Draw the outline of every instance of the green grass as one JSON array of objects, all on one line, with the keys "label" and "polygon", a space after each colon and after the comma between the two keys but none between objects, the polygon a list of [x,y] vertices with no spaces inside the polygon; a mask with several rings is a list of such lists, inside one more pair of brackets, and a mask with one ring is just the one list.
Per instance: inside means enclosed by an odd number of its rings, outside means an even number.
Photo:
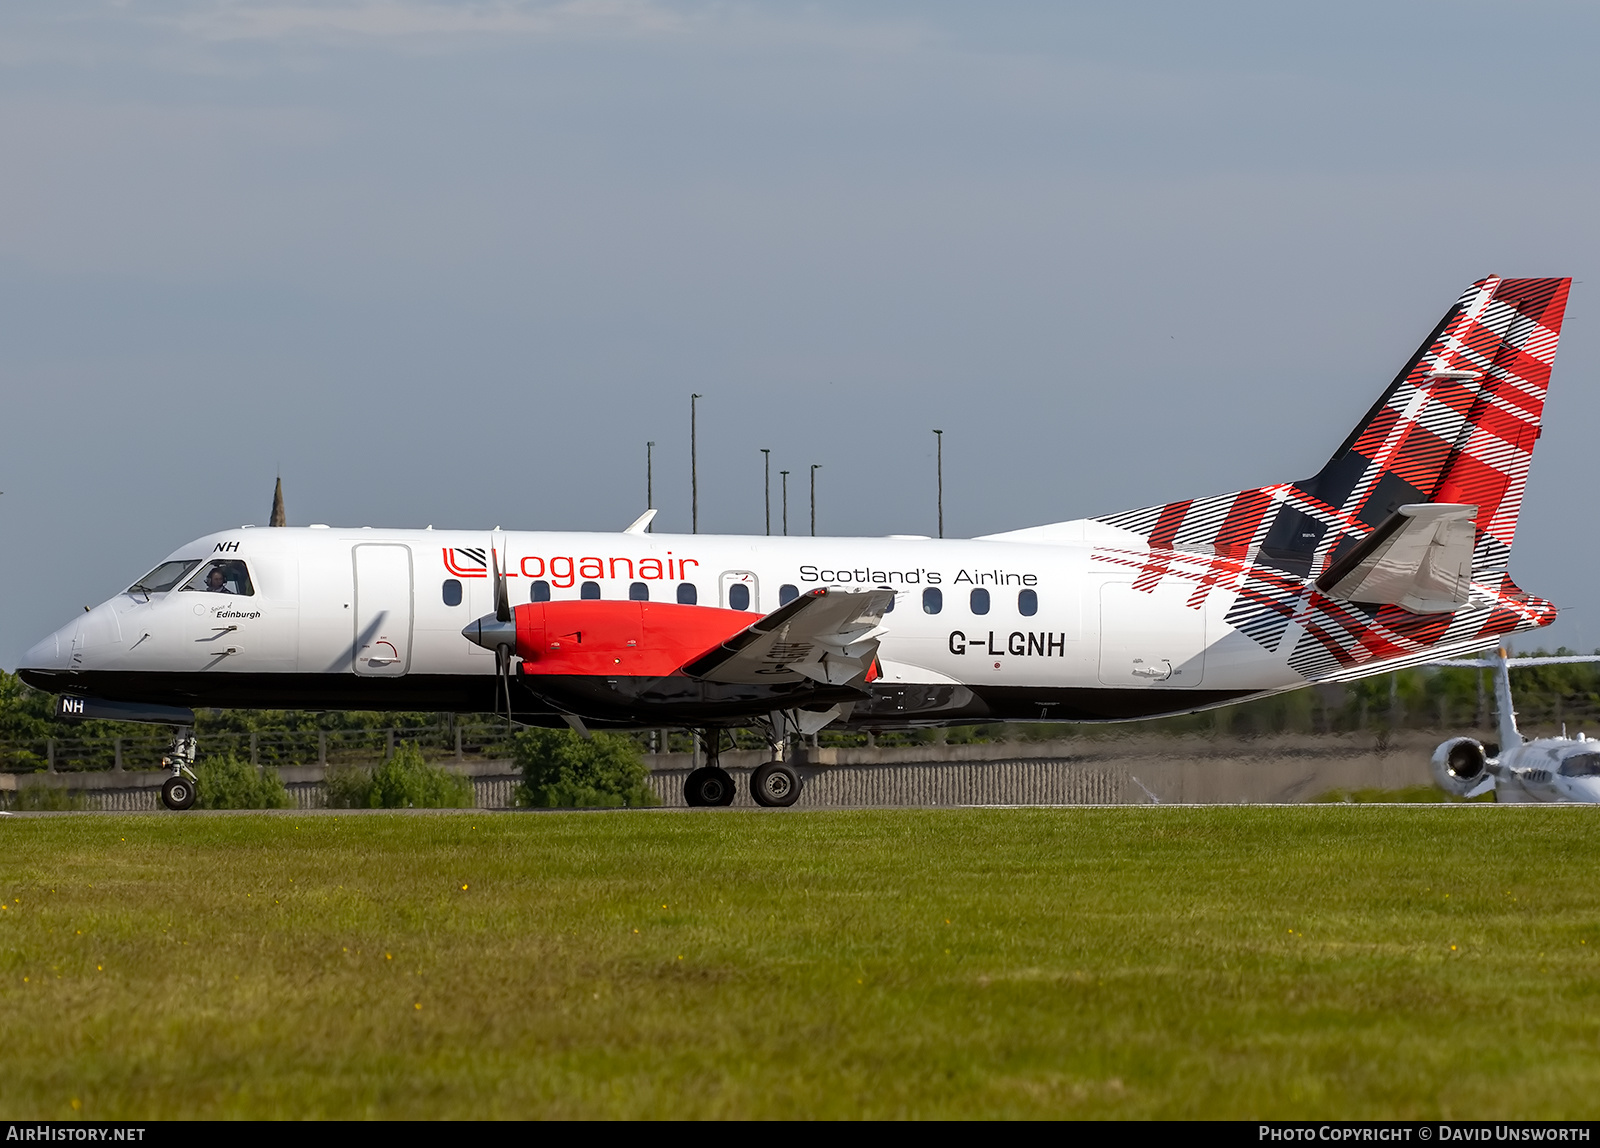
[{"label": "green grass", "polygon": [[84,815],[0,818],[0,1118],[323,1117],[1593,1117],[1600,1109],[1600,863],[1594,811],[1584,808],[1323,806],[1319,807],[697,813]]},{"label": "green grass", "polygon": [[1334,789],[1312,798],[1313,803],[1344,803],[1367,804],[1378,803],[1409,804],[1455,803],[1464,801],[1491,803],[1495,800],[1493,791],[1468,799],[1458,798],[1430,784],[1392,789],[1366,788],[1352,790]]}]

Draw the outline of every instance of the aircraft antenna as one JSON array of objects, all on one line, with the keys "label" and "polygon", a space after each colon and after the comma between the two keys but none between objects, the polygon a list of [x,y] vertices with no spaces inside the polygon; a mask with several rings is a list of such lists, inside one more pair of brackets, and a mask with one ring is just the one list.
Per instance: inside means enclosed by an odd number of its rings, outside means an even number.
[{"label": "aircraft antenna", "polygon": [[698,495],[696,403],[701,394],[691,393],[691,517],[692,533],[698,534]]}]

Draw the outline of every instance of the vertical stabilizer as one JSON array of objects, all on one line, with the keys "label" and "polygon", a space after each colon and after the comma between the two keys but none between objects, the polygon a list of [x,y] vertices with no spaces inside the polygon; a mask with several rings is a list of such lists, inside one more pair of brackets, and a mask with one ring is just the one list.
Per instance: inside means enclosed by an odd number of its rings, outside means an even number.
[{"label": "vertical stabilizer", "polygon": [[286,527],[286,517],[282,493],[280,476],[276,481],[274,497],[268,525],[272,527]]},{"label": "vertical stabilizer", "polygon": [[1493,669],[1495,678],[1495,692],[1499,734],[1502,755],[1508,750],[1524,743],[1517,725],[1513,698],[1510,685],[1506,650],[1500,647],[1487,660]]},{"label": "vertical stabilizer", "polygon": [[[1190,603],[1197,609],[1214,591],[1237,593],[1226,621],[1265,648],[1277,652],[1288,643],[1289,665],[1311,681],[1359,677],[1384,663],[1428,661],[1428,652],[1547,625],[1556,616],[1553,604],[1523,593],[1509,578],[1508,563],[1561,327],[1571,279],[1507,279],[1491,276],[1471,285],[1452,306],[1322,469],[1304,480],[1122,512],[1097,520],[1143,537],[1149,549],[1105,547],[1103,557],[1138,570],[1134,589],[1152,591],[1161,579],[1173,576],[1196,584]],[[1417,611],[1398,604],[1355,603],[1317,588],[1314,582],[1395,519],[1401,508],[1444,504],[1471,509],[1471,558],[1468,600],[1455,610]],[[1286,415],[1286,433],[1302,433]]]}]

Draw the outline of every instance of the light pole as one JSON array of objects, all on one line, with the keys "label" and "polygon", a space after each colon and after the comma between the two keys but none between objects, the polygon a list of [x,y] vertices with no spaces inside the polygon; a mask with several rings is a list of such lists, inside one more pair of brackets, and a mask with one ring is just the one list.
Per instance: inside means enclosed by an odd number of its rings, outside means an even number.
[{"label": "light pole", "polygon": [[770,497],[770,448],[760,448],[764,458],[764,489],[765,511],[765,529],[766,535],[770,536],[771,532]]},{"label": "light pole", "polygon": [[698,494],[697,471],[697,447],[696,402],[701,395],[692,393],[691,398],[691,480],[692,496],[691,503],[692,533],[698,534]]},{"label": "light pole", "polygon": [[[653,509],[653,446],[655,445],[653,441],[647,441],[647,510]],[[646,525],[646,531],[650,532],[654,523]]]},{"label": "light pole", "polygon": [[816,502],[815,471],[821,468],[821,464],[811,464],[810,472],[811,500],[810,512],[811,516],[811,534],[814,538],[816,532]]},{"label": "light pole", "polygon": [[787,537],[787,478],[790,472],[787,470],[781,470],[782,504],[782,534]]},{"label": "light pole", "polygon": [[943,535],[942,480],[942,430],[934,428],[933,432],[936,436],[936,444],[937,460],[936,465],[937,487],[938,537],[942,539]]}]

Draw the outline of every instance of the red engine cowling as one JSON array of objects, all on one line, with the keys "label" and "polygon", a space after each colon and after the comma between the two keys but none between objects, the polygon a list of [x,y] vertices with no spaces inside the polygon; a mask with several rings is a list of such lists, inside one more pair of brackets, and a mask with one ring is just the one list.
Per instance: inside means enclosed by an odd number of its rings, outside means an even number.
[{"label": "red engine cowling", "polygon": [[648,677],[665,677],[759,619],[757,614],[711,607],[634,601],[571,600],[518,605],[513,612],[516,631],[516,653],[522,660],[523,675],[578,675]]}]

